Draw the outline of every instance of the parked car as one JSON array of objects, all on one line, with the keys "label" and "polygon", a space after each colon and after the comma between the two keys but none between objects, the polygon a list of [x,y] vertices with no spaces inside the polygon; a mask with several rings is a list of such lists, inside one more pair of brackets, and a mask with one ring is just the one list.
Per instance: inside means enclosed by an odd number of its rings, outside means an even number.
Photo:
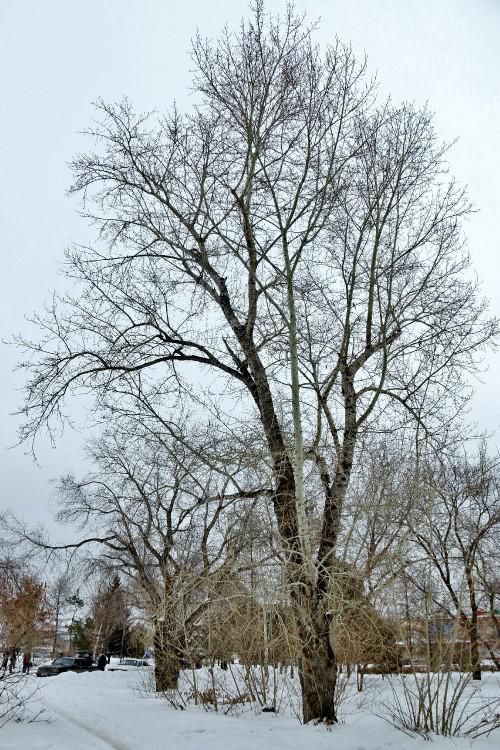
[{"label": "parked car", "polygon": [[76,672],[93,671],[97,670],[97,666],[93,665],[91,657],[66,657],[62,656],[58,657],[50,664],[41,665],[37,670],[36,675],[39,677],[51,676],[59,674],[63,672],[72,671]]},{"label": "parked car", "polygon": [[92,656],[89,652],[79,651],[76,654],[76,658],[80,659],[84,659],[90,665],[88,666],[92,666],[93,662],[93,660]]},{"label": "parked car", "polygon": [[108,666],[108,671],[126,671],[129,669],[148,667],[150,666],[149,662],[145,659],[133,658],[124,658],[119,661],[118,665],[115,663]]}]

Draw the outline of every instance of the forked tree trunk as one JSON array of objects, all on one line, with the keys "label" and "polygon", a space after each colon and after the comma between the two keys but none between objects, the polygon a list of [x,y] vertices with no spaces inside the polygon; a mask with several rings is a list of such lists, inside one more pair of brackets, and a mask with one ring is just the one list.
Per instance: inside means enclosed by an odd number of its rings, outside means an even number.
[{"label": "forked tree trunk", "polygon": [[[254,384],[253,396],[257,395],[256,401],[273,458],[276,486],[273,502],[280,536],[289,555],[288,578],[299,639],[299,672],[303,701],[303,723],[314,721],[336,722],[335,702],[336,658],[330,643],[329,626],[323,611],[323,597],[326,589],[317,590],[315,565],[313,559],[306,512],[303,485],[303,451],[300,418],[300,396],[297,373],[294,309],[293,300],[289,287],[289,306],[292,319],[290,324],[292,364],[292,395],[294,403],[294,461],[290,461],[289,455],[274,408],[273,400],[266,373],[252,341],[249,341],[243,327],[236,327],[235,332],[247,357]],[[337,508],[331,508],[323,533],[331,546],[335,523],[329,516],[337,516]],[[348,479],[348,469],[343,464],[342,469],[346,482],[340,483],[339,492],[344,494]],[[324,545],[320,545],[320,559],[325,560],[332,554],[325,555]]]},{"label": "forked tree trunk", "polygon": [[177,688],[180,674],[180,662],[178,653],[173,640],[173,634],[167,620],[161,619],[154,619],[154,630],[155,677],[155,686],[156,692],[161,692]]},{"label": "forked tree trunk", "polygon": [[303,705],[303,722],[336,722],[335,690],[337,674],[337,666],[336,657],[330,641],[330,627],[331,617],[324,602],[328,591],[328,576],[325,572],[315,581],[311,581],[311,560],[303,562],[303,548],[297,549],[298,531],[296,521],[296,511],[293,476],[288,483],[282,482],[282,497],[285,501],[277,514],[279,530],[291,557],[288,566],[288,581],[299,644],[299,658],[298,663]]}]

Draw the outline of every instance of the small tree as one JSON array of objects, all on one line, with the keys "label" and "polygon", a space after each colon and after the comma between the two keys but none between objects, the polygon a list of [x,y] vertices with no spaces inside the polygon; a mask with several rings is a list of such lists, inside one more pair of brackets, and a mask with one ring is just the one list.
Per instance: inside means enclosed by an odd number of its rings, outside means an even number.
[{"label": "small tree", "polygon": [[71,628],[74,624],[76,620],[76,615],[78,610],[84,606],[84,601],[80,596],[78,592],[76,592],[69,597],[67,602],[68,606],[72,609],[72,613],[70,625],[68,627],[68,631],[70,636],[69,647],[71,653],[73,643],[72,638],[72,630]]},{"label": "small tree", "polygon": [[[115,573],[109,583],[102,581],[92,602],[91,615],[94,625],[94,637],[92,650],[95,657],[102,652],[107,653],[111,650],[123,656],[123,644],[122,639],[127,629],[130,615],[126,599],[126,594],[122,586],[119,575]],[[117,633],[120,633],[120,644],[117,643]]]},{"label": "small tree", "polygon": [[78,652],[92,653],[93,649],[95,625],[91,617],[88,617],[84,620],[75,618],[73,622],[69,625],[68,629],[74,649]]},{"label": "small tree", "polygon": [[53,656],[58,651],[59,633],[60,620],[65,608],[72,605],[75,601],[73,590],[73,583],[69,575],[66,573],[56,577],[56,579],[47,587],[47,598],[51,608],[51,613],[54,624],[53,630],[52,651]]},{"label": "small tree", "polygon": [[36,637],[42,633],[47,625],[50,611],[46,596],[45,585],[33,575],[25,572],[14,566],[9,566],[0,573],[0,639],[4,646],[4,650],[17,651],[22,646],[30,651]]}]

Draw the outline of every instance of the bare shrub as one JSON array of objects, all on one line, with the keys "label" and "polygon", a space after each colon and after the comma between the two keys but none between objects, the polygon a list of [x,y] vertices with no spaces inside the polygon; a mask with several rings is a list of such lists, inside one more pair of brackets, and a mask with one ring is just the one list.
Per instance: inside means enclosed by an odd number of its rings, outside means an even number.
[{"label": "bare shrub", "polygon": [[217,711],[217,698],[215,690],[212,688],[208,688],[208,689],[200,691],[193,692],[188,696],[194,699],[196,698],[197,703],[199,703],[205,707],[213,706]]},{"label": "bare shrub", "polygon": [[0,672],[0,728],[4,727],[9,721],[24,722],[32,722],[41,719],[44,713],[44,709],[37,709],[33,710],[33,702],[38,691],[38,687],[32,684],[28,685],[25,676],[18,673],[9,674],[4,672],[2,675]]},{"label": "bare shrub", "polygon": [[411,736],[416,734],[430,739],[430,733],[446,736],[462,736],[474,738],[487,734],[500,726],[500,698],[490,698],[483,696],[480,690],[476,688],[470,689],[472,677],[471,673],[454,673],[447,671],[436,673],[415,674],[399,677],[389,677],[391,696],[388,702],[382,704],[385,710],[378,715],[390,722],[394,727]]}]

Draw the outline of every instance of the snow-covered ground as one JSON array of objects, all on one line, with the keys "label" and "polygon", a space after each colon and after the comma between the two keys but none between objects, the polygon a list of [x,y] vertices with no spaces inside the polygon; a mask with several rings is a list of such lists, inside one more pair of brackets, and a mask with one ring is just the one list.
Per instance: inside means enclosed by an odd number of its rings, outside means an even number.
[{"label": "snow-covered ground", "polygon": [[[191,705],[184,710],[177,710],[145,690],[145,670],[78,673],[66,673],[56,677],[41,679],[31,676],[26,679],[39,685],[37,708],[45,709],[48,720],[31,723],[9,723],[0,730],[0,749],[5,750],[305,750],[422,750],[430,747],[424,738],[406,736],[373,713],[373,705],[386,689],[387,682],[378,677],[367,678],[368,689],[361,701],[356,697],[346,712],[344,722],[331,728],[321,726],[303,726],[292,716],[261,713],[254,709],[233,717]],[[471,747],[470,739],[436,737],[434,743],[439,750],[464,750]],[[478,750],[491,750],[500,746],[500,730],[491,735],[474,741],[472,747]],[[500,693],[500,678],[493,673],[484,682],[489,694]]]}]

